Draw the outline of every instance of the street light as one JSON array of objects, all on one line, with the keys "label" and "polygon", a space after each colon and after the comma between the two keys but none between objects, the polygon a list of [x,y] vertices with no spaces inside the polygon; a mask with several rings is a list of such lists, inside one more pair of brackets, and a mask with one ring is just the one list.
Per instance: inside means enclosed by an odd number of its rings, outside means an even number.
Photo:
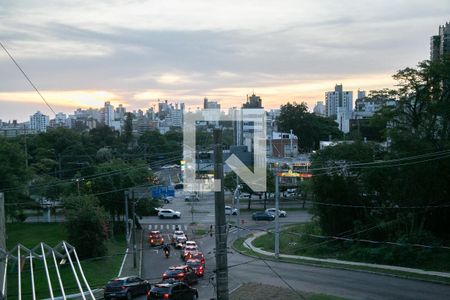
[{"label": "street light", "polygon": [[83,178],[77,178],[72,180],[73,181],[75,181],[77,185],[77,190],[79,196],[80,194],[80,182],[86,180]]}]

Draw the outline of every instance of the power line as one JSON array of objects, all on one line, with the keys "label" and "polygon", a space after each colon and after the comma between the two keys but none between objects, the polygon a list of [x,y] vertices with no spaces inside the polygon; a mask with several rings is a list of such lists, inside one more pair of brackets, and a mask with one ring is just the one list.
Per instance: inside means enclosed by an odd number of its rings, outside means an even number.
[{"label": "power line", "polygon": [[10,53],[5,47],[1,41],[0,44],[0,45],[4,50],[10,58],[20,71],[26,79],[34,89],[39,95],[40,97],[51,111],[52,111],[55,116],[56,114],[56,112],[54,110],[42,95],[35,85],[34,84],[29,77],[20,66]]},{"label": "power line", "polygon": [[330,203],[314,201],[311,201],[307,200],[306,202],[308,203],[326,206],[338,207],[349,208],[355,208],[376,209],[427,209],[442,208],[446,208],[450,207],[450,204],[433,205],[423,206],[400,206],[396,205],[388,207],[389,206],[381,206],[359,205],[346,204]]}]

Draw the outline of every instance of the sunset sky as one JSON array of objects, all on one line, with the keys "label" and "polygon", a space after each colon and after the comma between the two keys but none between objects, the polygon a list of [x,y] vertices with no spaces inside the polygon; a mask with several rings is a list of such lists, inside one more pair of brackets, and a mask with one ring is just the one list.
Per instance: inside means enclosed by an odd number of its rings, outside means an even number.
[{"label": "sunset sky", "polygon": [[[306,101],[311,109],[316,101],[323,100],[325,91],[333,89],[336,83],[343,83],[346,90],[368,90],[394,86],[391,75],[400,69],[429,58],[429,40],[431,35],[437,34],[438,26],[450,20],[450,1],[446,0],[358,0],[317,0],[313,1],[293,0],[207,0],[172,1],[106,0],[40,1],[0,0],[0,40],[21,65],[56,111],[71,112],[77,107],[101,107],[104,101],[111,101],[115,104],[122,103],[130,109],[147,108],[157,103],[157,99],[181,102],[192,108],[201,106],[203,97],[220,101],[223,107],[240,106],[247,94],[254,92],[262,97],[265,108],[276,108],[288,101]],[[0,48],[0,119],[24,121],[37,110],[53,115],[4,52]]]}]

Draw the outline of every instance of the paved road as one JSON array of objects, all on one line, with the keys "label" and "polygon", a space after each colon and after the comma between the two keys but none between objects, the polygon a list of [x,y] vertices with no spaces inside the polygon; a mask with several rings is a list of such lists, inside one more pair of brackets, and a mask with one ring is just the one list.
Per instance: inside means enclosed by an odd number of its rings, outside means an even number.
[{"label": "paved road", "polygon": [[[342,297],[350,299],[450,299],[450,286],[443,285],[374,274],[364,272],[333,269],[267,261],[273,270],[297,290],[316,293],[323,293]],[[230,249],[228,257],[229,273],[229,290],[236,288],[243,282],[258,282],[285,287],[286,285],[263,261],[241,255]],[[214,251],[215,245],[215,238],[206,236],[196,241],[205,254],[207,262],[205,278],[201,280],[197,286],[199,291],[200,299],[210,299],[214,297],[214,281],[208,281],[215,275],[211,272],[215,267]],[[153,250],[144,252],[143,261],[143,277],[157,280],[168,266],[181,263],[178,253],[173,252],[169,259],[165,259],[160,251]],[[143,220],[148,225],[161,226],[163,232],[170,232],[175,224],[187,225],[191,222],[190,207],[185,204],[181,194],[176,196],[178,197],[171,206],[176,209],[182,211],[182,218],[178,220],[159,220],[153,217]],[[195,207],[203,213],[195,213],[195,221],[209,224],[214,221],[213,206],[213,197],[209,194]],[[292,222],[307,221],[310,217],[305,211],[288,211],[289,216],[281,221],[288,223]],[[266,229],[274,224],[270,222],[260,222],[256,223],[250,220],[250,215],[243,213],[245,221],[244,226],[250,229]],[[229,242],[237,237],[236,229],[232,229],[229,234]]]}]

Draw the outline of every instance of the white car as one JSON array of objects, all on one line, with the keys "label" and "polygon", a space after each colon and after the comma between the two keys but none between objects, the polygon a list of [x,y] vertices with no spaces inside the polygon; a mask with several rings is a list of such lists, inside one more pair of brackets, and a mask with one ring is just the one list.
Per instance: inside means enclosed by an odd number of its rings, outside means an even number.
[{"label": "white car", "polygon": [[181,217],[181,213],[172,209],[160,209],[158,213],[158,217],[161,219],[166,218],[179,218]]},{"label": "white car", "polygon": [[175,244],[175,248],[178,249],[183,249],[185,246],[185,244],[187,240],[186,236],[182,235],[184,236],[178,236],[176,239]]},{"label": "white car", "polygon": [[[276,209],[274,208],[269,208],[265,210],[265,212],[271,214],[275,216],[276,212]],[[279,210],[279,217],[287,217],[287,212],[283,210]]]},{"label": "white car", "polygon": [[231,206],[225,206],[225,215],[237,215],[237,209],[235,208],[229,207]]},{"label": "white car", "polygon": [[193,247],[197,248],[197,245],[195,241],[186,241],[186,247]]}]

